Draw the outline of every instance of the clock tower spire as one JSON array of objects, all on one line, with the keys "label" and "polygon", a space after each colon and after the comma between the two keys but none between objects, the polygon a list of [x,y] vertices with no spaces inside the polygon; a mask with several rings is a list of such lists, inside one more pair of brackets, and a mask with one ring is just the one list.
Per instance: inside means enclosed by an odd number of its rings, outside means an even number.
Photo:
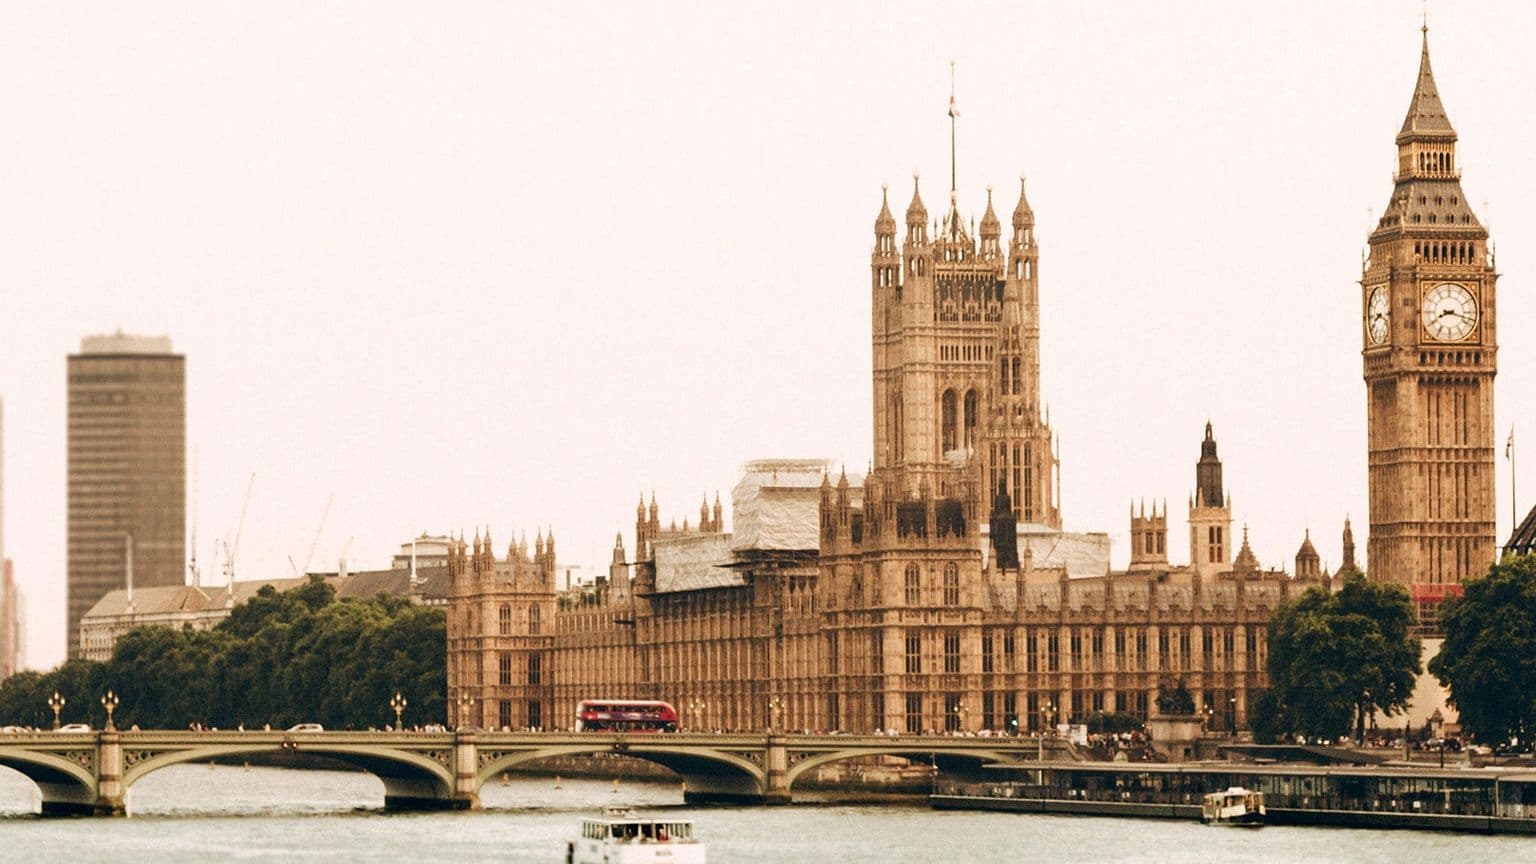
[{"label": "clock tower spire", "polygon": [[1419,72],[1409,107],[1396,141],[1398,156],[1392,196],[1370,239],[1370,253],[1361,280],[1363,362],[1368,401],[1369,503],[1368,573],[1374,578],[1406,585],[1417,603],[1421,623],[1433,626],[1439,601],[1460,591],[1461,582],[1484,572],[1495,556],[1493,381],[1496,371],[1495,274],[1488,251],[1488,235],[1462,193],[1457,157],[1457,135],[1448,118],[1432,72],[1426,27],[1423,32]]}]

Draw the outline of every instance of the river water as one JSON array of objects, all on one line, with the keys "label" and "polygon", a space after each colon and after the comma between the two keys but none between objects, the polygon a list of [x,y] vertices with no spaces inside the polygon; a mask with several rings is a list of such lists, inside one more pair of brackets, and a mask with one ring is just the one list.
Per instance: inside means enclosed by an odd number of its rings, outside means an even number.
[{"label": "river water", "polygon": [[680,787],[668,784],[582,780],[520,777],[483,788],[484,813],[384,814],[382,784],[368,774],[179,764],[144,777],[131,791],[127,819],[45,819],[35,816],[37,789],[20,774],[0,768],[0,861],[85,863],[129,861],[177,864],[181,862],[557,862],[582,817],[612,803],[694,820],[713,864],[736,862],[886,864],[910,862],[1067,862],[1086,861],[1313,862],[1536,861],[1536,839],[1403,831],[1276,827],[1244,832],[1173,821],[931,811],[922,803],[856,805],[825,802],[776,808],[684,807]]}]

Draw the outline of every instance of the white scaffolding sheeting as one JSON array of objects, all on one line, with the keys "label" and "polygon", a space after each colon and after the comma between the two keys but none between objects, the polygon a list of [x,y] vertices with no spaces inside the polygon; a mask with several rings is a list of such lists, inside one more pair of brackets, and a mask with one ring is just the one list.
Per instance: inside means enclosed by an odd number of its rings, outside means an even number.
[{"label": "white scaffolding sheeting", "polygon": [[[743,467],[743,476],[732,492],[733,541],[731,548],[737,550],[787,551],[819,549],[819,521],[820,487],[826,475],[838,476],[833,461],[822,459],[772,459],[749,462]],[[862,499],[862,478],[849,477],[850,487],[857,486],[856,501]]]},{"label": "white scaffolding sheeting", "polygon": [[725,566],[733,561],[730,544],[731,535],[715,533],[699,533],[660,539],[653,544],[656,573],[656,591],[661,593],[741,586],[746,581],[740,573]]}]

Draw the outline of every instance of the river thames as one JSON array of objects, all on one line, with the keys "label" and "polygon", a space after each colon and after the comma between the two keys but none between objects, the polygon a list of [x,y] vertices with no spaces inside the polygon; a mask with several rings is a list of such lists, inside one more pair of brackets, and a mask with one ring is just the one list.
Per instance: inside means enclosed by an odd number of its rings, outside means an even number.
[{"label": "river thames", "polygon": [[680,787],[666,784],[585,780],[519,777],[483,788],[484,813],[384,814],[382,784],[368,774],[179,764],[147,776],[131,789],[127,819],[45,819],[35,816],[37,789],[18,773],[0,768],[0,860],[32,862],[304,862],[558,862],[581,819],[612,803],[694,820],[712,862],[848,862],[852,864],[896,864],[900,862],[1073,861],[1327,862],[1514,861],[1536,858],[1536,839],[1420,832],[1280,827],[1241,831],[1170,821],[931,811],[924,803],[864,804],[812,803],[780,808],[683,807]]}]

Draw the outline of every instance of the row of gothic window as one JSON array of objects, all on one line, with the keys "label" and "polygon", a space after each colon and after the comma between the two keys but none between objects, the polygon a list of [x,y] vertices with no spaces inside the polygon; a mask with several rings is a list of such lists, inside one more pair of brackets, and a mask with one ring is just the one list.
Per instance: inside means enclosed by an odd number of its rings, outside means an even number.
[{"label": "row of gothic window", "polygon": [[[909,563],[904,571],[904,597],[906,605],[910,607],[922,606],[923,600],[923,582],[921,567],[915,563]],[[942,604],[948,606],[958,606],[960,601],[959,575],[957,563],[946,563],[943,568],[942,583]]]},{"label": "row of gothic window", "polygon": [[[504,603],[499,606],[498,613],[498,635],[513,635],[513,606]],[[541,628],[541,612],[538,604],[529,604],[527,611],[527,635],[539,635]]]},{"label": "row of gothic window", "polygon": [[[504,686],[513,685],[514,652],[503,651],[498,654],[498,684]],[[537,654],[528,654],[526,661],[526,685],[535,686],[541,684],[542,674],[541,656]]]},{"label": "row of gothic window", "polygon": [[[1414,251],[1417,261],[1433,263],[1476,264],[1477,248],[1476,244],[1471,242],[1452,243],[1441,242],[1437,243],[1415,243]],[[1435,219],[1431,215],[1430,222]]]}]

